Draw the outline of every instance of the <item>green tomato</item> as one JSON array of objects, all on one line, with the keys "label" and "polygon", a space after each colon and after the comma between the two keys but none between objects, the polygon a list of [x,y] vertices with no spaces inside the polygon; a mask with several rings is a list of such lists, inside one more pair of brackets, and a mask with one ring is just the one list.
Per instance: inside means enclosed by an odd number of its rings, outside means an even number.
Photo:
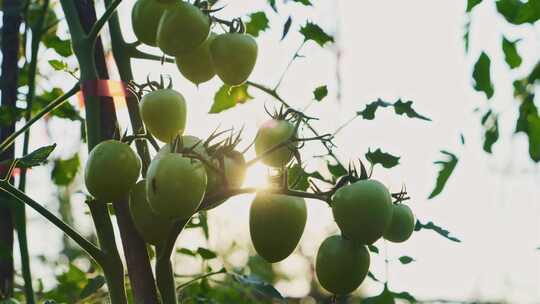
[{"label": "green tomato", "polygon": [[305,227],[307,216],[307,211],[305,201],[303,198],[289,196],[278,194],[258,193],[255,198],[250,208],[250,233],[252,242],[258,254],[269,262],[273,263],[281,261],[290,255],[294,250],[298,244],[303,233]]},{"label": "green tomato", "polygon": [[222,34],[215,38],[210,47],[213,62],[217,74],[223,82],[231,86],[236,86],[242,84],[247,80],[254,68],[257,58],[258,48],[255,39],[249,35],[237,33]]},{"label": "green tomato", "polygon": [[[290,121],[271,119],[263,124],[259,129],[255,141],[255,150],[257,156],[261,156],[267,151],[280,144],[296,136],[295,131],[295,127]],[[290,145],[286,145],[271,152],[267,155],[263,157],[262,162],[273,167],[281,167],[286,165],[293,157],[293,152],[296,147],[296,143],[291,143]]]},{"label": "green tomato", "polygon": [[[207,153],[200,138],[194,136],[189,135],[185,135],[181,136],[183,148],[190,148],[195,147],[193,152],[195,152],[202,155],[206,157],[208,157]],[[169,153],[173,153],[173,151],[171,151],[171,144],[167,144],[162,147],[161,147],[156,156],[156,157],[160,157]]]},{"label": "green tomato", "polygon": [[148,202],[146,192],[146,181],[141,179],[133,188],[130,194],[130,198],[129,205],[134,224],[138,232],[147,243],[155,245],[160,244],[172,228],[174,224],[166,217],[155,213],[151,208]]},{"label": "green tomato", "polygon": [[184,131],[186,123],[186,115],[187,111],[185,99],[179,92],[171,89],[162,89],[153,91],[144,95],[139,105],[141,116],[149,132],[162,142],[171,142],[177,135],[181,135]]},{"label": "green tomato", "polygon": [[316,275],[322,287],[331,292],[338,295],[344,295],[352,292],[359,287],[367,275],[370,263],[370,256],[366,247],[337,235],[326,238],[319,248],[316,259]]},{"label": "green tomato", "polygon": [[393,205],[392,219],[383,236],[387,240],[392,242],[399,243],[403,242],[409,239],[413,232],[415,227],[415,218],[413,213],[411,209],[406,205],[400,204]]},{"label": "green tomato", "polygon": [[157,45],[167,55],[175,56],[192,51],[202,44],[208,37],[210,30],[210,18],[206,15],[197,7],[185,1],[180,1],[168,9],[161,19],[158,27],[157,36]]},{"label": "green tomato", "polygon": [[211,32],[206,41],[199,46],[195,50],[176,56],[176,62],[177,66],[182,75],[189,80],[197,85],[210,80],[216,75],[210,52],[210,45],[217,35]]},{"label": "green tomato", "polygon": [[332,208],[335,221],[341,230],[343,235],[362,244],[372,244],[381,237],[389,225],[392,217],[392,201],[391,196],[387,188],[381,183],[375,180],[362,180],[350,185],[345,186],[339,189],[335,194],[333,198]]},{"label": "green tomato", "polygon": [[137,0],[133,7],[131,16],[132,26],[134,32],[138,40],[143,43],[152,46],[156,46],[156,42],[157,30],[159,22],[166,9],[166,7],[155,0]]},{"label": "green tomato", "polygon": [[107,140],[94,147],[90,153],[85,168],[85,183],[88,190],[95,198],[101,201],[108,202],[119,199],[128,194],[136,182],[139,176],[141,168],[141,163],[138,157],[129,145],[116,140]]},{"label": "green tomato", "polygon": [[153,159],[148,169],[146,187],[148,199],[151,207],[156,213],[169,218],[179,218],[186,219],[190,217],[195,213],[201,202],[204,196],[207,182],[207,178],[204,166],[200,161],[185,157],[180,154],[174,153],[170,153]]}]

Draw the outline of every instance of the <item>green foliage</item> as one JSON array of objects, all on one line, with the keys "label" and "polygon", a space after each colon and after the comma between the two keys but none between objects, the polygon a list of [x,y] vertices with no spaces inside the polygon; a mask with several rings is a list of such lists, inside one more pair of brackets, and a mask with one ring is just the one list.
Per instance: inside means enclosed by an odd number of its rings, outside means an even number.
[{"label": "green foliage", "polygon": [[96,276],[96,277],[89,279],[87,283],[81,292],[80,297],[82,299],[86,298],[98,291],[100,288],[104,286],[106,282],[104,277],[101,275]]},{"label": "green foliage", "polygon": [[0,126],[8,126],[16,122],[24,116],[25,110],[20,108],[12,107],[4,105],[0,105]]},{"label": "green foliage", "polygon": [[83,290],[87,284],[86,275],[83,271],[71,263],[67,271],[57,276],[58,285],[54,290],[49,291],[44,294],[44,298],[55,301],[61,303],[74,303],[79,300]]},{"label": "green foliage", "polygon": [[415,261],[415,259],[409,256],[401,256],[400,258],[399,256],[399,261],[403,264],[408,264]]},{"label": "green foliage", "polygon": [[[40,111],[51,102],[65,94],[60,88],[54,88],[49,91],[45,91],[35,97],[32,106],[32,114],[35,114]],[[74,121],[83,121],[83,119],[80,115],[79,111],[71,104],[66,102],[48,114],[60,118],[68,119]]]},{"label": "green foliage", "polygon": [[467,5],[466,12],[468,13],[472,11],[474,7],[481,3],[483,1],[481,0],[469,0],[467,1]]},{"label": "green foliage", "polygon": [[407,292],[403,292],[397,293],[389,290],[386,284],[381,294],[376,296],[363,299],[361,303],[364,304],[394,304],[396,299],[407,301],[409,303],[415,303],[417,302],[415,298]]},{"label": "green foliage", "polygon": [[483,51],[474,65],[473,75],[474,85],[474,89],[481,92],[484,92],[487,98],[490,99],[494,94],[494,89],[493,84],[491,80],[490,69],[491,61],[488,55]]},{"label": "green foliage", "polygon": [[533,24],[540,19],[540,1],[534,0],[520,1],[522,0],[498,0],[496,3],[497,10],[508,22],[513,24],[518,25],[526,23]]},{"label": "green foliage", "polygon": [[294,0],[292,1],[298,3],[308,6],[312,6],[312,4],[310,0]]},{"label": "green foliage", "polygon": [[507,38],[503,36],[502,44],[502,48],[505,56],[505,60],[510,68],[514,69],[520,66],[522,62],[522,59],[517,50],[517,44],[520,40],[509,41]]},{"label": "green foliage", "polygon": [[400,163],[399,162],[400,157],[395,156],[391,154],[383,152],[380,148],[373,152],[369,149],[365,156],[367,160],[374,166],[377,164],[381,164],[383,167],[388,169],[396,166]]},{"label": "green foliage", "polygon": [[437,178],[435,187],[431,193],[428,198],[431,199],[440,194],[444,188],[448,180],[455,168],[458,162],[458,158],[452,153],[447,151],[442,150],[441,153],[446,156],[447,156],[447,160],[437,161],[433,163],[441,166],[441,170],[440,170]]},{"label": "green foliage", "polygon": [[247,276],[239,274],[234,274],[233,272],[232,276],[234,280],[245,286],[252,288],[256,292],[263,296],[284,302],[283,296],[271,285],[253,276]]},{"label": "green foliage", "polygon": [[46,146],[39,148],[32,152],[24,156],[18,160],[18,168],[29,168],[33,167],[38,166],[46,162],[47,159],[56,147],[56,143],[52,145]]},{"label": "green foliage", "polygon": [[423,229],[426,230],[431,230],[437,233],[447,239],[457,243],[461,242],[461,240],[453,236],[451,236],[449,231],[445,229],[438,226],[431,221],[425,224],[423,224],[418,220],[417,219],[415,226],[415,231],[419,231]]},{"label": "green foliage", "polygon": [[314,98],[315,100],[320,102],[321,101],[328,95],[328,90],[326,85],[324,85],[316,88],[313,93],[314,94]]},{"label": "green foliage", "polygon": [[242,104],[254,98],[249,95],[248,89],[248,85],[244,84],[239,86],[232,87],[224,84],[216,93],[214,97],[214,102],[209,112],[213,114],[218,113],[233,107],[238,104]]},{"label": "green foliage", "polygon": [[54,166],[51,175],[53,182],[57,185],[62,186],[66,186],[70,184],[74,179],[79,169],[80,165],[79,155],[75,153],[71,158],[63,160],[64,159],[55,159]]},{"label": "green foliage", "polygon": [[485,129],[483,149],[488,153],[492,153],[492,147],[494,143],[498,140],[499,136],[499,130],[498,119],[497,115],[492,112],[490,109],[482,118],[481,122]]},{"label": "green foliage", "polygon": [[246,32],[250,34],[255,37],[258,37],[260,33],[268,29],[269,27],[269,21],[265,13],[261,11],[257,12],[256,12],[249,15],[250,19],[246,24]]},{"label": "green foliage", "polygon": [[333,42],[334,42],[334,38],[325,32],[321,27],[316,24],[311,22],[307,22],[304,26],[301,27],[300,32],[304,37],[304,41],[306,42],[311,40],[315,42],[322,47],[324,47],[326,43]]},{"label": "green foliage", "polygon": [[284,40],[287,35],[289,32],[290,28],[292,24],[292,18],[293,17],[289,16],[283,26],[282,37],[281,35],[281,40]]},{"label": "green foliage", "polygon": [[395,114],[400,115],[406,114],[405,115],[410,118],[415,118],[428,121],[431,121],[431,119],[416,112],[412,107],[413,101],[408,101],[404,102],[400,99],[393,103],[387,102],[379,99],[366,105],[364,110],[357,112],[356,114],[364,119],[369,120],[374,120],[376,112],[379,107],[385,108],[388,107],[393,107]]}]

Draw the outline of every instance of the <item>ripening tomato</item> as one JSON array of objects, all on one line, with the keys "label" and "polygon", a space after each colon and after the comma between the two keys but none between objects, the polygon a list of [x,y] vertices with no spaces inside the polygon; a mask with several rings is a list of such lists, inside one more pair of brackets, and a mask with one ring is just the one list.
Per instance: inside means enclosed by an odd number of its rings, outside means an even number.
[{"label": "ripening tomato", "polygon": [[158,139],[163,142],[171,142],[177,135],[181,135],[184,131],[186,123],[186,115],[187,111],[185,99],[179,92],[171,89],[162,89],[150,92],[143,96],[139,105],[141,116],[149,132]]},{"label": "ripening tomato", "polygon": [[[271,119],[263,124],[260,127],[256,136],[255,143],[255,147],[256,155],[259,156],[276,146],[296,136],[295,131],[295,127],[291,122],[284,120]],[[273,167],[281,167],[286,165],[293,157],[293,152],[296,148],[296,143],[291,143],[291,144],[281,147],[263,157],[262,162]]]},{"label": "ripening tomato", "polygon": [[344,295],[352,292],[359,287],[367,275],[370,263],[370,256],[366,246],[361,245],[337,235],[325,239],[319,248],[316,259],[316,275],[322,287],[331,292],[338,295]]},{"label": "ripening tomato", "polygon": [[204,166],[200,161],[185,157],[180,154],[174,153],[169,153],[153,159],[148,169],[146,187],[148,200],[152,209],[157,213],[168,218],[179,218],[186,219],[190,217],[195,213],[201,202],[204,196],[207,182],[207,178]]},{"label": "ripening tomato", "polygon": [[173,226],[173,223],[166,217],[158,214],[152,210],[148,202],[146,192],[146,181],[141,179],[133,188],[130,194],[130,198],[129,205],[134,224],[141,237],[148,243],[154,245],[158,245],[166,237]]},{"label": "ripening tomato", "polygon": [[225,33],[216,37],[210,46],[213,63],[217,74],[223,82],[231,86],[236,86],[242,84],[247,80],[254,68],[257,58],[258,48],[255,39],[249,35],[238,33]]},{"label": "ripening tomato", "polygon": [[362,244],[372,244],[381,237],[389,225],[392,217],[392,201],[391,196],[387,188],[381,183],[372,179],[367,180],[361,180],[350,185],[345,186],[337,190],[333,198],[332,208],[335,221],[341,230],[343,235]]},{"label": "ripening tomato", "polygon": [[108,202],[119,199],[128,194],[136,182],[139,176],[141,168],[141,163],[138,157],[129,145],[116,140],[107,140],[95,146],[90,153],[85,168],[85,183],[88,190],[96,199],[104,202]]},{"label": "ripening tomato", "polygon": [[210,45],[217,35],[211,32],[205,42],[204,42],[194,50],[186,53],[181,54],[176,57],[176,63],[179,70],[184,77],[197,85],[210,80],[216,75],[210,52]]},{"label": "ripening tomato", "polygon": [[158,24],[167,7],[153,0],[137,0],[133,7],[131,16],[132,26],[134,33],[139,41],[147,45],[156,46],[156,39]]},{"label": "ripening tomato", "polygon": [[289,196],[278,194],[258,193],[255,198],[250,208],[250,233],[252,242],[258,254],[269,262],[273,263],[281,261],[290,255],[294,250],[299,242],[304,230],[307,218],[307,209],[303,198]]},{"label": "ripening tomato", "polygon": [[415,227],[415,218],[413,213],[411,209],[406,205],[400,204],[393,205],[392,219],[383,236],[387,240],[392,242],[399,243],[403,242],[409,239],[413,232]]},{"label": "ripening tomato", "polygon": [[166,55],[176,56],[194,50],[206,40],[210,31],[210,18],[206,15],[197,7],[185,1],[178,1],[166,11],[160,21],[157,32],[157,45]]}]

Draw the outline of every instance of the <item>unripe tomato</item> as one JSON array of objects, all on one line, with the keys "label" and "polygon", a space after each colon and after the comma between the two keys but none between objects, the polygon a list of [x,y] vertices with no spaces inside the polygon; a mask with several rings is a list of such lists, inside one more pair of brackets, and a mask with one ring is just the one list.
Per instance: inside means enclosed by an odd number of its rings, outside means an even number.
[{"label": "unripe tomato", "polygon": [[231,86],[236,86],[242,84],[248,79],[256,63],[258,50],[257,44],[254,38],[247,34],[235,33],[226,33],[217,36],[210,46],[213,63],[217,74],[223,82]]},{"label": "unripe tomato", "polygon": [[393,210],[392,219],[383,236],[387,240],[393,242],[400,243],[405,241],[409,239],[413,232],[415,227],[415,218],[411,209],[407,205],[401,204],[396,204],[392,206]]},{"label": "unripe tomato", "polygon": [[141,168],[141,163],[138,157],[132,149],[126,144],[116,140],[107,140],[94,147],[90,153],[85,168],[85,183],[88,190],[95,198],[101,201],[108,202],[119,199],[128,194],[136,182],[139,176]]},{"label": "unripe tomato", "polygon": [[[289,121],[272,119],[262,124],[256,136],[255,143],[255,147],[256,155],[259,156],[276,146],[294,137],[295,135],[295,126]],[[287,164],[293,158],[293,152],[296,147],[295,142],[277,149],[262,158],[262,162],[273,167],[281,167]]]},{"label": "unripe tomato", "polygon": [[[233,151],[224,157],[224,171],[229,188],[238,188],[242,186],[245,178],[247,168],[244,156],[239,151]],[[205,197],[211,196],[217,194],[222,189],[224,182],[219,174],[211,169],[207,169],[208,177],[208,183]],[[212,202],[211,206],[202,209],[207,210],[212,209],[220,205],[226,201],[226,199],[216,202]]]},{"label": "unripe tomato", "polygon": [[326,238],[319,248],[316,259],[316,275],[322,287],[331,292],[338,295],[344,295],[352,292],[359,287],[367,275],[370,263],[370,256],[366,247],[337,235]]},{"label": "unripe tomato", "polygon": [[185,1],[179,1],[166,11],[160,21],[157,32],[157,44],[162,51],[166,54],[173,56],[179,55],[193,50],[199,46],[205,41],[209,34],[210,28],[210,18],[206,15],[197,7]]},{"label": "unripe tomato", "polygon": [[210,45],[217,35],[211,32],[205,42],[204,42],[194,50],[177,56],[176,61],[177,66],[182,75],[189,80],[197,85],[210,80],[216,75],[210,52]]},{"label": "unripe tomato", "polygon": [[333,198],[332,208],[335,221],[341,230],[343,235],[362,244],[371,244],[381,237],[389,225],[392,217],[392,203],[391,196],[387,188],[381,183],[375,180],[370,179],[359,181],[341,188],[336,192]]},{"label": "unripe tomato", "polygon": [[166,217],[158,214],[152,210],[148,202],[146,192],[146,181],[141,179],[133,188],[130,194],[130,198],[129,205],[134,224],[141,237],[148,243],[154,245],[158,245],[167,236],[173,225],[171,221]]},{"label": "unripe tomato", "polygon": [[171,142],[177,135],[181,135],[185,129],[186,121],[186,115],[187,111],[185,99],[179,92],[171,89],[161,89],[145,94],[139,104],[141,116],[149,132],[162,142]]},{"label": "unripe tomato", "polygon": [[[190,148],[195,147],[193,152],[195,152],[202,155],[202,156],[209,157],[208,156],[201,140],[201,139],[195,136],[187,135],[186,135],[181,136],[181,137],[183,148]],[[161,147],[156,156],[157,157],[159,157],[165,155],[169,153],[172,153],[170,144],[167,144],[162,147]]]},{"label": "unripe tomato", "polygon": [[134,33],[139,41],[147,45],[156,46],[156,42],[157,30],[159,22],[167,7],[154,0],[137,0],[133,7],[131,16],[132,26]]},{"label": "unripe tomato", "polygon": [[294,250],[298,244],[305,227],[307,216],[307,212],[305,202],[303,198],[289,196],[278,194],[258,193],[255,198],[250,208],[250,233],[252,242],[258,254],[269,262],[273,263],[281,261],[290,255]]},{"label": "unripe tomato", "polygon": [[204,196],[207,182],[207,178],[204,166],[200,161],[185,157],[180,154],[174,153],[170,153],[153,159],[148,169],[146,187],[148,199],[151,207],[156,213],[169,218],[179,218],[186,219],[190,217],[195,213],[201,202]]}]

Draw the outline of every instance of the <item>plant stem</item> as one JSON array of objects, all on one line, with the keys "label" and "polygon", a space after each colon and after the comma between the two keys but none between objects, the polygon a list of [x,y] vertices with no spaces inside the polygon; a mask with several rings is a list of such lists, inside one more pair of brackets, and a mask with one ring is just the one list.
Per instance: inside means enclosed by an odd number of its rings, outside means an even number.
[{"label": "plant stem", "polygon": [[[159,260],[156,264],[156,277],[157,285],[159,289],[162,301],[163,304],[177,304],[177,297],[174,278],[174,274],[171,262],[169,253],[169,258],[166,260]],[[163,248],[157,247],[156,254],[157,252],[158,256],[164,254]]]},{"label": "plant stem", "polygon": [[181,284],[176,287],[177,290],[180,290],[188,286],[197,281],[214,275],[227,273],[226,269],[224,268],[221,269],[221,270],[213,272],[210,272],[196,277],[186,282]]}]

